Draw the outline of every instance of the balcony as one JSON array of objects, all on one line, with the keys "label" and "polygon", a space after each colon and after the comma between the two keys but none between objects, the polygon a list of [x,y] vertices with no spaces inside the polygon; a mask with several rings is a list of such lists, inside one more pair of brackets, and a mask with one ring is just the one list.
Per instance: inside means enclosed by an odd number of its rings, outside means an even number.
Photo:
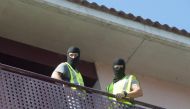
[{"label": "balcony", "polygon": [[[35,73],[17,68],[2,64],[0,64],[0,86],[1,90],[0,95],[0,103],[1,109],[132,109],[126,105],[119,102],[113,101],[108,99],[108,95],[110,97],[115,97],[114,95],[94,89],[80,86],[57,80]],[[134,100],[135,105],[135,109],[164,109],[164,108],[156,106],[150,104]],[[77,89],[78,90],[74,90],[69,87],[76,87]]]}]

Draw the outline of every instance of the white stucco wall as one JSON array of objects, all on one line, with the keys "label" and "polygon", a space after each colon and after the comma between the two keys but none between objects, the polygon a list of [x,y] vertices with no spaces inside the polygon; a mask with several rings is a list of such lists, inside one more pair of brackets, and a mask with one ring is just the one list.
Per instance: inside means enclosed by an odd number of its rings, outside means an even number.
[{"label": "white stucco wall", "polygon": [[[169,109],[189,109],[190,107],[190,86],[185,86],[167,81],[165,81],[148,76],[137,74],[136,75],[140,82],[142,87],[144,96],[137,99],[136,100],[142,101],[148,103],[159,106]],[[105,89],[106,85],[112,81],[113,73],[111,65],[104,65],[106,64],[96,62],[96,67],[99,80],[101,89],[105,91]]]}]

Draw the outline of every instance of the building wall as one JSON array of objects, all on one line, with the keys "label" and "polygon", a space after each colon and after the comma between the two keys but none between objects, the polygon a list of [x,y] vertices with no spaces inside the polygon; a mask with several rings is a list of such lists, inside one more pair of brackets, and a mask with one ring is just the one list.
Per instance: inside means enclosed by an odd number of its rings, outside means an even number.
[{"label": "building wall", "polygon": [[[59,63],[67,61],[66,60],[66,55],[57,53],[44,49],[36,47],[22,43],[7,39],[3,38],[0,35],[0,63],[1,63],[16,67],[26,70],[41,74],[48,76],[50,76],[55,68]],[[90,62],[82,60],[81,59],[80,64],[78,67],[79,71],[82,72],[82,73],[85,83],[86,86],[90,87],[94,86],[94,85],[97,80],[97,76],[95,66],[93,62]],[[96,86],[98,87],[98,83]]]},{"label": "building wall", "polygon": [[[136,75],[140,82],[143,92],[144,96],[137,99],[136,100],[142,101],[148,103],[159,106],[169,109],[189,109],[190,107],[190,86],[186,86],[178,84],[173,83],[168,81],[166,81],[148,76],[137,74]],[[96,64],[97,72],[100,84],[100,88],[105,91],[105,89],[106,85],[112,81],[113,73],[111,65],[104,65],[106,64],[96,62]]]}]

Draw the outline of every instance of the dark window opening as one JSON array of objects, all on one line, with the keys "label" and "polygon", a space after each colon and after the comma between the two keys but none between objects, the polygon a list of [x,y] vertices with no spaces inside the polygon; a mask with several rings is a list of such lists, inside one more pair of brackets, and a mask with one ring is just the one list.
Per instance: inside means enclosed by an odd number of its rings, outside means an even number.
[{"label": "dark window opening", "polygon": [[[4,64],[19,68],[30,71],[40,74],[45,75],[50,77],[52,73],[55,68],[56,67],[44,65],[39,63],[33,62],[27,60],[12,56],[6,54],[0,53],[0,62]],[[89,87],[93,87],[95,83],[97,80],[83,75],[83,79],[84,79],[85,86]]]}]

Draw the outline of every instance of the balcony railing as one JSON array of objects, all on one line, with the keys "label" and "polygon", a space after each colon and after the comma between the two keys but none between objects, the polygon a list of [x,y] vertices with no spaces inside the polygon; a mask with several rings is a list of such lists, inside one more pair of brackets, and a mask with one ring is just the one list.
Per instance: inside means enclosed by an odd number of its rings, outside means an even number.
[{"label": "balcony railing", "polygon": [[[164,108],[156,106],[146,103],[139,101],[134,101],[135,105],[135,107],[129,107],[126,105],[122,103],[108,99],[108,95],[110,97],[115,97],[114,95],[94,89],[71,84],[67,82],[56,80],[49,77],[38,74],[28,71],[17,68],[2,64],[0,64],[0,108],[3,109],[132,109],[145,109],[149,108],[154,109],[164,109]],[[78,90],[74,90],[69,87],[74,87]]]}]

